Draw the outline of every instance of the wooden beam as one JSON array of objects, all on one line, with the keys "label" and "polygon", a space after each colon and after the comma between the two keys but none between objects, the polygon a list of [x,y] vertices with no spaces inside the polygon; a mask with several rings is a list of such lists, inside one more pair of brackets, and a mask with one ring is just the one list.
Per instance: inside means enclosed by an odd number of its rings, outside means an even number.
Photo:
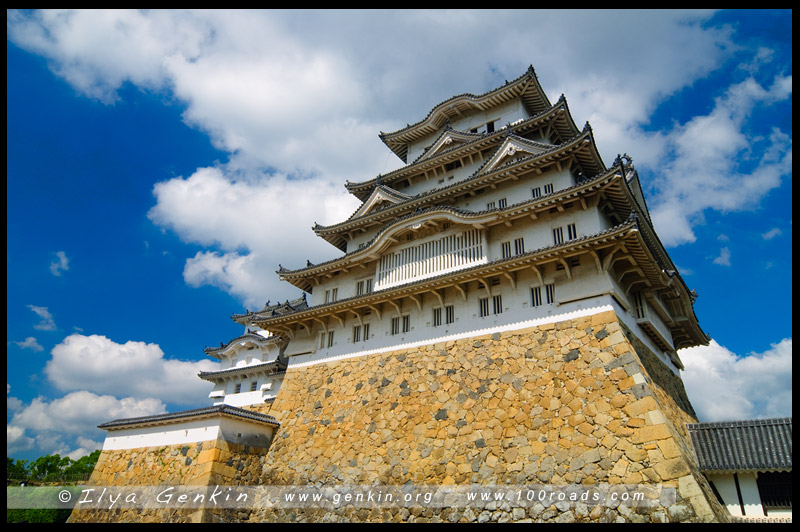
[{"label": "wooden beam", "polygon": [[363,323],[361,314],[352,309],[349,309],[349,312],[352,312],[356,318],[359,324],[363,326]]},{"label": "wooden beam", "polygon": [[312,319],[317,322],[320,323],[323,329],[323,332],[327,333],[328,331],[327,327],[327,323],[319,319],[320,318],[313,317]]},{"label": "wooden beam", "polygon": [[380,320],[381,318],[381,310],[377,307],[373,305],[368,305],[368,307],[376,313],[378,319]]},{"label": "wooden beam", "polygon": [[543,285],[544,283],[542,274],[539,268],[535,265],[531,265],[532,270],[536,275],[538,279],[540,284]]},{"label": "wooden beam", "polygon": [[463,301],[466,301],[467,299],[466,291],[460,286],[461,285],[457,283],[452,286],[461,294]]},{"label": "wooden beam", "polygon": [[563,265],[566,272],[568,278],[572,280],[572,276],[571,271],[569,264],[563,259],[565,258],[558,258],[559,262]]},{"label": "wooden beam", "polygon": [[421,299],[417,299],[416,295],[409,295],[407,296],[413,300],[416,304],[418,308],[419,311],[422,312],[421,297],[419,298]]},{"label": "wooden beam", "polygon": [[480,283],[482,283],[486,291],[487,297],[491,298],[490,284],[482,278],[479,278]]},{"label": "wooden beam", "polygon": [[516,286],[516,281],[515,276],[508,272],[503,272],[503,274],[509,281],[512,286],[512,288],[516,291],[517,287]]},{"label": "wooden beam", "polygon": [[613,257],[616,253],[618,251],[623,248],[623,243],[619,242],[616,246],[615,245],[608,254],[603,261],[602,266],[603,271],[608,271],[609,267],[611,266]]},{"label": "wooden beam", "polygon": [[598,273],[602,273],[602,263],[600,258],[596,251],[592,250],[589,250],[589,252],[594,259],[595,263]]},{"label": "wooden beam", "polygon": [[389,301],[388,299],[388,303],[395,307],[396,311],[397,309],[398,314],[402,314],[401,308],[394,300],[390,299]]}]

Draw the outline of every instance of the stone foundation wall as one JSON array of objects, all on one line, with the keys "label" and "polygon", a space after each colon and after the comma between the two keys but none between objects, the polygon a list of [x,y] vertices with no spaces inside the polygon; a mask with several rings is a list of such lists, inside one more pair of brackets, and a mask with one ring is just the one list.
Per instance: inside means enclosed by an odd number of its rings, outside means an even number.
[{"label": "stone foundation wall", "polygon": [[214,440],[193,445],[103,452],[90,484],[99,485],[165,484],[303,486],[308,487],[405,485],[428,486],[572,486],[631,485],[661,486],[676,490],[675,503],[643,508],[589,504],[539,504],[516,507],[507,503],[487,508],[348,508],[333,510],[290,508],[274,509],[256,505],[251,509],[213,512],[73,512],[72,521],[302,521],[619,522],[725,521],[729,518],[698,469],[683,425],[696,419],[680,379],[668,369],[610,312],[514,331],[290,369],[274,402],[251,408],[274,416],[281,424],[268,451]]},{"label": "stone foundation wall", "polygon": [[[160,486],[164,487],[254,485],[258,484],[266,462],[267,449],[232,443],[218,439],[190,444],[103,451],[88,483],[90,487],[108,486],[113,487]],[[103,511],[91,510],[73,511],[69,522],[200,522],[214,520],[208,511],[201,510],[161,509],[146,510],[129,508]],[[236,518],[238,514],[227,512],[226,519]]]},{"label": "stone foundation wall", "polygon": [[274,404],[263,407],[281,423],[268,456],[262,479],[265,484],[282,485],[532,485],[660,484],[678,490],[675,505],[632,513],[628,508],[542,506],[535,508],[508,508],[476,513],[469,510],[400,509],[325,511],[255,509],[250,521],[318,520],[581,521],[712,521],[727,519],[697,468],[682,423],[695,419],[681,382],[619,323],[613,311],[595,315],[533,328],[299,368],[289,369]]}]

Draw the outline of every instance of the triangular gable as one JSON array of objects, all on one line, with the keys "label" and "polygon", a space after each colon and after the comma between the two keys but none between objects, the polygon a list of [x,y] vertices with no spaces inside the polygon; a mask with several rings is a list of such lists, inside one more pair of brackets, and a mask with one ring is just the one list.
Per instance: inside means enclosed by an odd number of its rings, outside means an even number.
[{"label": "triangular gable", "polygon": [[354,219],[369,214],[371,211],[380,209],[383,204],[387,202],[394,204],[398,204],[412,199],[412,196],[407,195],[383,185],[379,185],[374,188],[372,192],[362,205],[349,219]]},{"label": "triangular gable", "polygon": [[418,158],[417,162],[434,157],[439,154],[445,151],[472,141],[476,140],[476,135],[457,131],[447,128],[433,144],[433,145]]},{"label": "triangular gable", "polygon": [[510,137],[504,140],[504,141],[487,162],[482,169],[481,173],[489,172],[497,168],[524,158],[539,155],[553,148],[553,146],[546,144],[532,141],[519,137]]}]

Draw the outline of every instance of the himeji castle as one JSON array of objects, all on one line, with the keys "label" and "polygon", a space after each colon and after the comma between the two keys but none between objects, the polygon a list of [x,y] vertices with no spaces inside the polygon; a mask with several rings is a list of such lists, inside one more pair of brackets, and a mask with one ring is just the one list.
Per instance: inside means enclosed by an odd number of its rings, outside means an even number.
[{"label": "himeji castle", "polygon": [[348,219],[331,226],[314,226],[315,233],[343,252],[340,258],[295,269],[280,267],[279,277],[303,291],[302,299],[265,307],[262,311],[233,316],[251,334],[233,342],[242,347],[208,351],[215,356],[226,352],[231,369],[214,376],[218,384],[212,395],[216,401],[236,405],[260,402],[273,396],[279,384],[267,371],[277,367],[279,352],[294,366],[522,328],[612,309],[634,334],[676,375],[683,367],[675,349],[709,343],[692,309],[696,293],[688,288],[655,233],[632,158],[622,155],[608,168],[599,156],[590,126],[576,127],[563,96],[551,104],[531,68],[521,77],[481,96],[459,95],[436,105],[423,120],[392,133],[381,133],[380,138],[406,165],[394,172],[344,186],[363,203]]},{"label": "himeji castle", "polygon": [[[698,421],[684,388],[678,349],[709,343],[693,308],[697,294],[687,285],[656,235],[633,158],[620,154],[607,166],[598,151],[591,126],[576,126],[564,96],[551,103],[532,68],[484,95],[460,94],[437,104],[420,120],[379,138],[405,164],[396,171],[342,184],[362,203],[345,221],[312,227],[315,234],[340,251],[336,259],[302,265],[278,265],[277,276],[298,289],[297,298],[232,316],[243,328],[242,335],[204,351],[221,362],[221,369],[198,375],[213,384],[207,408],[104,423],[107,440],[91,482],[98,485],[163,484],[345,490],[400,487],[455,490],[445,504],[392,504],[310,508],[287,503],[244,507],[73,513],[72,521],[450,521],[622,522],[728,521],[731,517],[698,464],[687,427]],[[474,487],[519,486],[516,500],[484,506],[457,498]],[[601,500],[544,502],[524,486],[574,493],[597,489]],[[619,489],[657,491],[642,504],[612,504],[606,499]]]}]

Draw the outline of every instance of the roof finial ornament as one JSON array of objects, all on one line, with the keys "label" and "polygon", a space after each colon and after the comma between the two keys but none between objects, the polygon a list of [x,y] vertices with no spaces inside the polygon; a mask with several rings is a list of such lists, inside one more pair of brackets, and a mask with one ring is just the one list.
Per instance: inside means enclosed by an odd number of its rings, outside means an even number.
[{"label": "roof finial ornament", "polygon": [[451,128],[449,117],[447,119],[446,117],[445,123],[444,130],[450,130]]},{"label": "roof finial ornament", "polygon": [[376,186],[378,186],[382,185],[382,175],[379,173],[376,178]]}]

